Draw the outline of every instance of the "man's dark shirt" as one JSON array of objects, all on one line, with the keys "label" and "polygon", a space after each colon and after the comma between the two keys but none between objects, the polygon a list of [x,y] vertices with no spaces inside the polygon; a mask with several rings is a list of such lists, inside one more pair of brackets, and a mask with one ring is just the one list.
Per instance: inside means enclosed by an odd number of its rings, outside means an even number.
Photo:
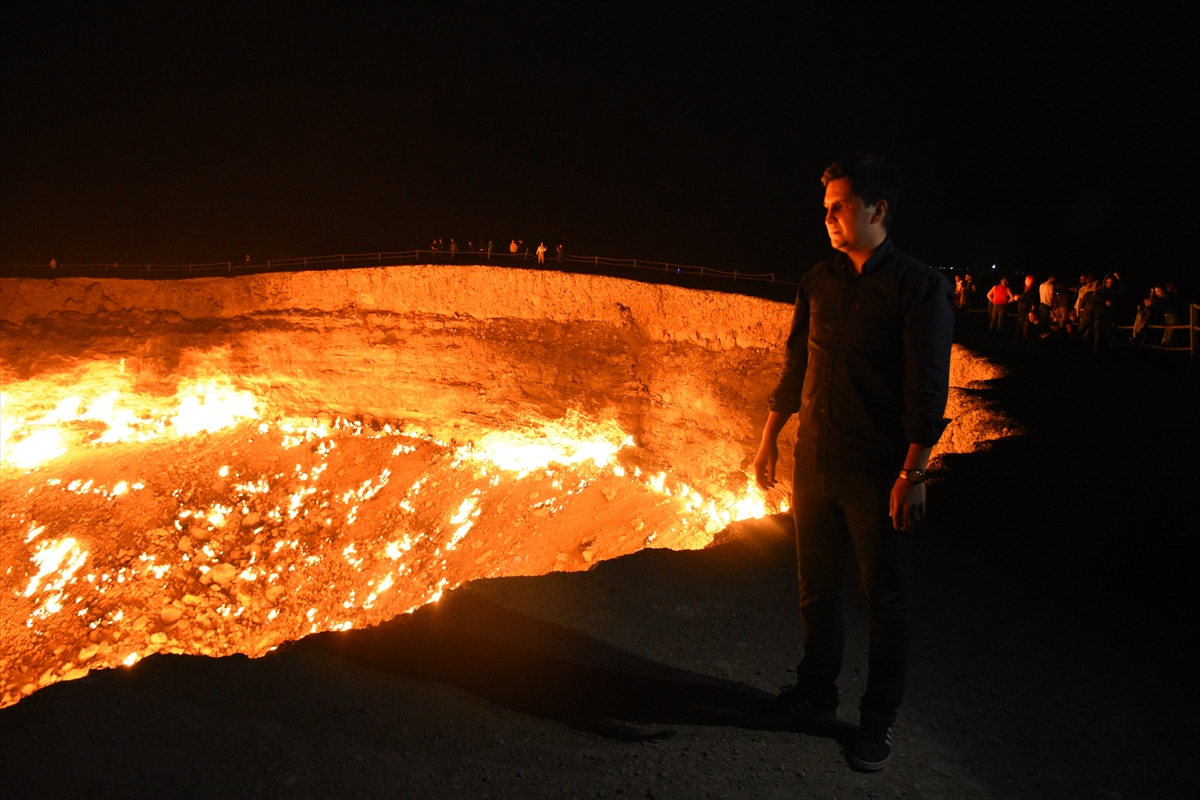
[{"label": "man's dark shirt", "polygon": [[953,331],[952,285],[939,273],[896,249],[888,237],[876,250],[856,277],[848,257],[842,253],[817,265],[801,278],[783,372],[770,400],[770,409],[788,416],[799,411],[797,460],[822,473],[831,464],[874,471],[900,469],[909,444],[934,445],[949,421],[943,417],[948,393],[950,354]]}]

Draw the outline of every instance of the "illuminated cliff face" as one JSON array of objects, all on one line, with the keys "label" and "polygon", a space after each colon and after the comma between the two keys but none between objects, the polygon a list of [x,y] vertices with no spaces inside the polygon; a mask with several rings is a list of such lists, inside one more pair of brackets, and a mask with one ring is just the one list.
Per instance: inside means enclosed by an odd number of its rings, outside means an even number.
[{"label": "illuminated cliff face", "polygon": [[[3,408],[0,423],[0,589],[5,598],[0,621],[0,700],[6,705],[44,685],[160,652],[254,655],[314,631],[373,624],[422,605],[471,578],[579,569],[648,546],[703,548],[730,522],[786,508],[784,491],[766,498],[746,480],[791,317],[786,304],[596,277],[478,267],[406,267],[170,282],[87,280],[1,281]],[[971,426],[953,428],[945,441],[960,451],[997,434],[1002,423],[982,407],[962,408]],[[956,352],[956,369],[988,377],[986,365]]]}]

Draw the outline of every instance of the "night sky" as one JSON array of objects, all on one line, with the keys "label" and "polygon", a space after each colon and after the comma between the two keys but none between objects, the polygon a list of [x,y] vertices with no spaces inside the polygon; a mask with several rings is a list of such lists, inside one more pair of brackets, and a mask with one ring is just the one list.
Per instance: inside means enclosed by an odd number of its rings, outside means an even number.
[{"label": "night sky", "polygon": [[551,12],[436,3],[424,10],[318,11],[286,3],[250,12],[205,4],[185,13],[169,3],[113,10],[34,3],[3,15],[0,263],[90,262],[187,263],[426,248],[433,238],[563,243],[570,252],[796,275],[829,252],[822,223],[820,173],[833,159],[857,152],[884,151],[901,165],[907,181],[892,234],[903,249],[940,268],[1139,272],[1185,279],[1195,257],[1195,59],[1184,21],[1137,7],[1077,14],[1055,8],[915,12],[906,4],[796,7],[776,12],[633,12],[572,4]]}]

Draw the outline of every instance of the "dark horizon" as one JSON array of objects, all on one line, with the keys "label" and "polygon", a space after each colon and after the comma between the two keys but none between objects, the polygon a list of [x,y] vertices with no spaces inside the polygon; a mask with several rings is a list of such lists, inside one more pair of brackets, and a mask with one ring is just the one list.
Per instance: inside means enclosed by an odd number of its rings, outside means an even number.
[{"label": "dark horizon", "polygon": [[831,252],[821,222],[821,172],[832,160],[856,152],[885,152],[902,167],[907,180],[892,233],[899,246],[938,268],[1067,274],[1113,270],[1191,282],[1186,266],[1197,223],[1184,211],[1195,131],[1178,114],[1188,72],[1182,26],[1144,14],[1075,17],[1065,10],[936,12],[883,8],[729,16],[612,15],[602,7],[524,16],[459,7],[408,14],[182,11],[153,7],[119,12],[41,6],[5,16],[0,262],[192,263],[428,248],[432,239],[491,240],[502,250],[513,237],[578,254],[636,258],[795,277]]}]

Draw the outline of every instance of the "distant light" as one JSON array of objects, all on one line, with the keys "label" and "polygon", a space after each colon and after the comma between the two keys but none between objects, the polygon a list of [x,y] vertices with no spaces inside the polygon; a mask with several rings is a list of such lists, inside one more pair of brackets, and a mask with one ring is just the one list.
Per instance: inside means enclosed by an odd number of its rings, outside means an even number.
[{"label": "distant light", "polygon": [[992,269],[995,269],[996,268],[996,264],[993,264],[992,267]]}]

